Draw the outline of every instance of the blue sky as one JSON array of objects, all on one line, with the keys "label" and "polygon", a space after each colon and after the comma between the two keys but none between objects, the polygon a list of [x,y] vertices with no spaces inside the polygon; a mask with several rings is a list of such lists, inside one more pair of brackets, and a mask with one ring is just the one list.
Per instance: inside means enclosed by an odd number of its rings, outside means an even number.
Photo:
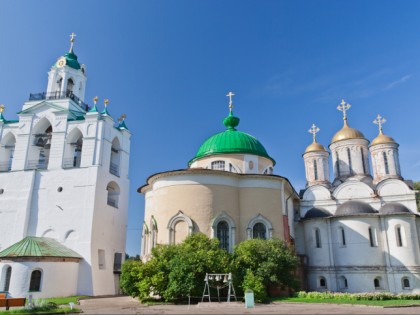
[{"label": "blue sky", "polygon": [[360,130],[370,141],[377,135],[377,127],[371,123],[378,113],[388,119],[383,131],[399,142],[402,173],[406,179],[420,180],[420,140],[417,134],[420,114],[420,1],[217,1],[62,1],[0,1],[0,102],[6,105],[6,118],[14,119],[31,92],[46,91],[47,73],[56,60],[69,49],[69,33],[76,32],[75,52],[81,63],[86,64],[88,77],[86,99],[89,104],[94,96],[110,99],[109,110],[116,120],[123,112],[127,114],[127,124],[132,133],[130,175],[131,179],[127,250],[132,255],[140,252],[140,232],[143,216],[144,198],[136,192],[150,174],[163,171],[184,168],[206,138],[224,129],[221,121],[228,113],[227,91],[234,91],[234,113],[242,119],[238,129],[258,138],[277,162],[275,173],[289,178],[297,191],[305,186],[305,176],[301,154],[312,139],[307,130],[315,122],[321,129],[317,139],[326,146],[342,124],[341,113],[335,109],[343,97],[353,106],[348,113],[350,125]]}]

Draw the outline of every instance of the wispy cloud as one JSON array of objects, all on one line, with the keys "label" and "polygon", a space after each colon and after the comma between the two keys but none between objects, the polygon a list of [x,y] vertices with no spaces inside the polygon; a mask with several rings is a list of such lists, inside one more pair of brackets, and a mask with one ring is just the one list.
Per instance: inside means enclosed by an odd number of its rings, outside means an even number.
[{"label": "wispy cloud", "polygon": [[385,90],[393,89],[394,88],[404,83],[409,80],[412,76],[411,74],[408,74],[395,81],[388,84],[384,89]]}]

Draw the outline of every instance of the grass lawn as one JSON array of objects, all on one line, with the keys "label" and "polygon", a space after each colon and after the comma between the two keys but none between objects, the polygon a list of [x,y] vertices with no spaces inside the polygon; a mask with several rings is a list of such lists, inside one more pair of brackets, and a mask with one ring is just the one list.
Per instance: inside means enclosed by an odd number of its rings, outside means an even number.
[{"label": "grass lawn", "polygon": [[67,305],[71,302],[74,302],[72,303],[77,304],[79,299],[87,298],[87,296],[72,296],[68,297],[64,297],[50,298],[42,299],[46,301],[46,303],[51,302],[55,303],[58,305]]},{"label": "grass lawn", "polygon": [[70,307],[66,308],[57,308],[49,310],[39,310],[39,311],[28,309],[16,309],[10,308],[10,310],[8,311],[0,311],[0,315],[15,314],[13,315],[22,314],[63,314],[80,313],[80,310],[76,308],[70,309]]},{"label": "grass lawn", "polygon": [[398,300],[400,299],[378,301],[372,300],[365,300],[343,299],[316,299],[293,297],[285,298],[279,298],[271,300],[274,302],[285,302],[308,303],[319,303],[342,304],[364,305],[379,306],[383,306],[385,307],[394,306],[420,305],[420,300]]}]

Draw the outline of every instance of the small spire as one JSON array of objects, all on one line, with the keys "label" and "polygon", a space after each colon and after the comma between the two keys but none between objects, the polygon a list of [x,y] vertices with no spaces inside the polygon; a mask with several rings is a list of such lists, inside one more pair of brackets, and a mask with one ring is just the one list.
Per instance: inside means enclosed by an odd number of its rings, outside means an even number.
[{"label": "small spire", "polygon": [[105,107],[103,111],[100,113],[103,115],[109,115],[107,108],[109,101],[109,99],[105,99],[104,102]]},{"label": "small spire", "polygon": [[313,141],[315,144],[316,140],[316,135],[320,130],[314,123],[309,130],[307,131],[313,135]]},{"label": "small spire", "polygon": [[235,94],[232,92],[230,92],[225,96],[229,97],[229,107],[231,113],[233,109],[233,103],[232,98]]},{"label": "small spire", "polygon": [[385,122],[386,124],[386,119],[381,116],[378,113],[378,116],[376,118],[373,122],[374,124],[378,125],[379,130],[379,134],[383,134],[383,132],[382,127]]},{"label": "small spire", "polygon": [[98,100],[98,96],[95,96],[93,99],[94,106],[88,111],[91,112],[98,112],[96,105],[96,104]]},{"label": "small spire", "polygon": [[125,123],[126,115],[127,114],[122,114],[118,120],[119,123],[118,128],[118,129],[122,130],[120,129],[127,129],[128,131],[128,129]]},{"label": "small spire", "polygon": [[5,110],[5,106],[2,104],[0,104],[0,121],[5,122],[6,120],[3,115],[3,113]]},{"label": "small spire", "polygon": [[70,42],[71,44],[69,52],[72,53],[73,53],[73,50],[75,38],[77,36],[73,31],[71,35],[70,33]]},{"label": "small spire", "polygon": [[345,124],[347,124],[347,112],[350,108],[351,106],[348,102],[347,104],[343,98],[340,104],[341,105],[338,105],[337,109],[343,113],[343,119]]}]

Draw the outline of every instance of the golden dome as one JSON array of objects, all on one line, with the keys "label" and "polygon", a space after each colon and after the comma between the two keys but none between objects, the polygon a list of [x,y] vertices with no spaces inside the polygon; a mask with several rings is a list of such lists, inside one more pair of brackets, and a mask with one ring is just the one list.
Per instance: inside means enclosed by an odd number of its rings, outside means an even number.
[{"label": "golden dome", "polygon": [[321,144],[319,143],[314,139],[314,142],[309,145],[306,149],[304,153],[305,154],[309,152],[323,151],[327,152],[326,148]]},{"label": "golden dome", "polygon": [[350,127],[347,123],[347,119],[344,119],[344,124],[343,128],[336,133],[332,139],[331,143],[333,143],[339,141],[351,139],[365,139],[364,135],[359,131],[356,129]]},{"label": "golden dome", "polygon": [[383,135],[382,129],[381,129],[378,136],[372,141],[371,146],[377,145],[379,144],[396,143],[394,139],[384,134]]}]

